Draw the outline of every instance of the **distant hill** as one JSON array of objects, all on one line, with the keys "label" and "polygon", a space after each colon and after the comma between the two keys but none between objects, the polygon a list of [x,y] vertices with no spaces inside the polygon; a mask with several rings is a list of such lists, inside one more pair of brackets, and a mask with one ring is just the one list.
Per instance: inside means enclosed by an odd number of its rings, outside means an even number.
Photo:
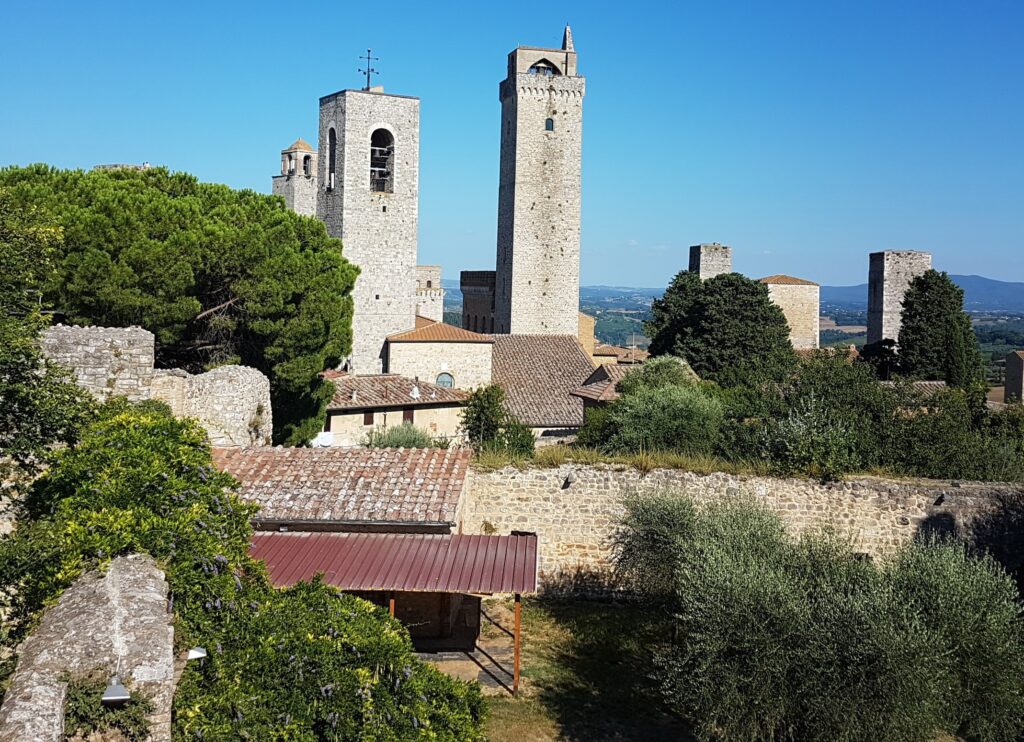
[{"label": "distant hill", "polygon": [[[968,311],[981,312],[1001,311],[1012,312],[1024,312],[1024,283],[999,281],[980,276],[950,275],[954,282],[965,291],[965,307]],[[853,286],[821,286],[821,303],[866,309],[867,303],[867,283]]]}]

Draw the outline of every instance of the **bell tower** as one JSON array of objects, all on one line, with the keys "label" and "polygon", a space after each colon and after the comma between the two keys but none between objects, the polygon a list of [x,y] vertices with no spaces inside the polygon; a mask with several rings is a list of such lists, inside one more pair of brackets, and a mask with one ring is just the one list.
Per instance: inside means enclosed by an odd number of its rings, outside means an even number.
[{"label": "bell tower", "polygon": [[281,152],[281,174],[272,178],[272,193],[283,197],[288,208],[302,215],[315,216],[317,196],[317,152],[306,142],[300,138]]},{"label": "bell tower", "polygon": [[561,48],[519,47],[509,53],[507,78],[498,86],[501,105],[501,139],[496,271],[493,328],[497,333],[578,335],[581,181],[582,110],[586,79],[579,74],[571,30],[566,25]]}]

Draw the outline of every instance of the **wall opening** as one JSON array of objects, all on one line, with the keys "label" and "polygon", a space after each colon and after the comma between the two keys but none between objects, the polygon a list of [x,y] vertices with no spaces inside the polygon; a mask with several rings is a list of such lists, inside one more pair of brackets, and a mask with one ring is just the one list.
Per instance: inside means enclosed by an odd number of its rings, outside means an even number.
[{"label": "wall opening", "polygon": [[394,138],[390,132],[384,129],[377,129],[371,134],[370,153],[370,192],[380,192],[389,193],[393,192]]},{"label": "wall opening", "polygon": [[554,132],[554,122],[553,118],[548,117],[545,122],[545,130],[550,132]]},{"label": "wall opening", "polygon": [[333,127],[329,129],[328,140],[328,174],[326,186],[327,190],[331,190],[335,187],[336,167],[336,159],[337,139],[335,130]]},{"label": "wall opening", "polygon": [[307,177],[311,176],[311,155],[306,155],[303,159],[303,174]]},{"label": "wall opening", "polygon": [[452,375],[448,373],[442,373],[437,376],[436,383],[439,386],[445,388],[453,388],[454,384],[454,380]]},{"label": "wall opening", "polygon": [[541,59],[536,62],[528,69],[528,73],[532,74],[548,76],[555,76],[560,74],[560,73],[556,65],[555,65],[547,59]]}]

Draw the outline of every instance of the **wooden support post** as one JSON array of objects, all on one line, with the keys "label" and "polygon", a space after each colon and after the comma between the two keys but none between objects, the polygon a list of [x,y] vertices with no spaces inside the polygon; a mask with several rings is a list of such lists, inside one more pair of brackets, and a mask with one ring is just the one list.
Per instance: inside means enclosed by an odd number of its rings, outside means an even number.
[{"label": "wooden support post", "polygon": [[513,695],[517,694],[520,680],[520,655],[521,633],[521,595],[517,592],[514,599],[515,600],[514,615],[514,661],[513,684]]},{"label": "wooden support post", "polygon": [[389,610],[391,617],[395,617],[395,596],[393,592],[389,598]]}]

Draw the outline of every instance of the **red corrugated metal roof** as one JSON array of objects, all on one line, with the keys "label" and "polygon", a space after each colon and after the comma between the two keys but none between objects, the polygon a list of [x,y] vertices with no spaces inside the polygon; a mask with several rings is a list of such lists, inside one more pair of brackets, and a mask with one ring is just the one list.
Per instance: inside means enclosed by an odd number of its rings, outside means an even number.
[{"label": "red corrugated metal roof", "polygon": [[322,572],[326,583],[344,590],[361,591],[403,591],[465,593],[534,593],[537,588],[537,536],[438,535],[381,533],[292,532],[256,532],[250,551],[253,557],[265,562],[272,583],[277,587],[287,587]]}]

